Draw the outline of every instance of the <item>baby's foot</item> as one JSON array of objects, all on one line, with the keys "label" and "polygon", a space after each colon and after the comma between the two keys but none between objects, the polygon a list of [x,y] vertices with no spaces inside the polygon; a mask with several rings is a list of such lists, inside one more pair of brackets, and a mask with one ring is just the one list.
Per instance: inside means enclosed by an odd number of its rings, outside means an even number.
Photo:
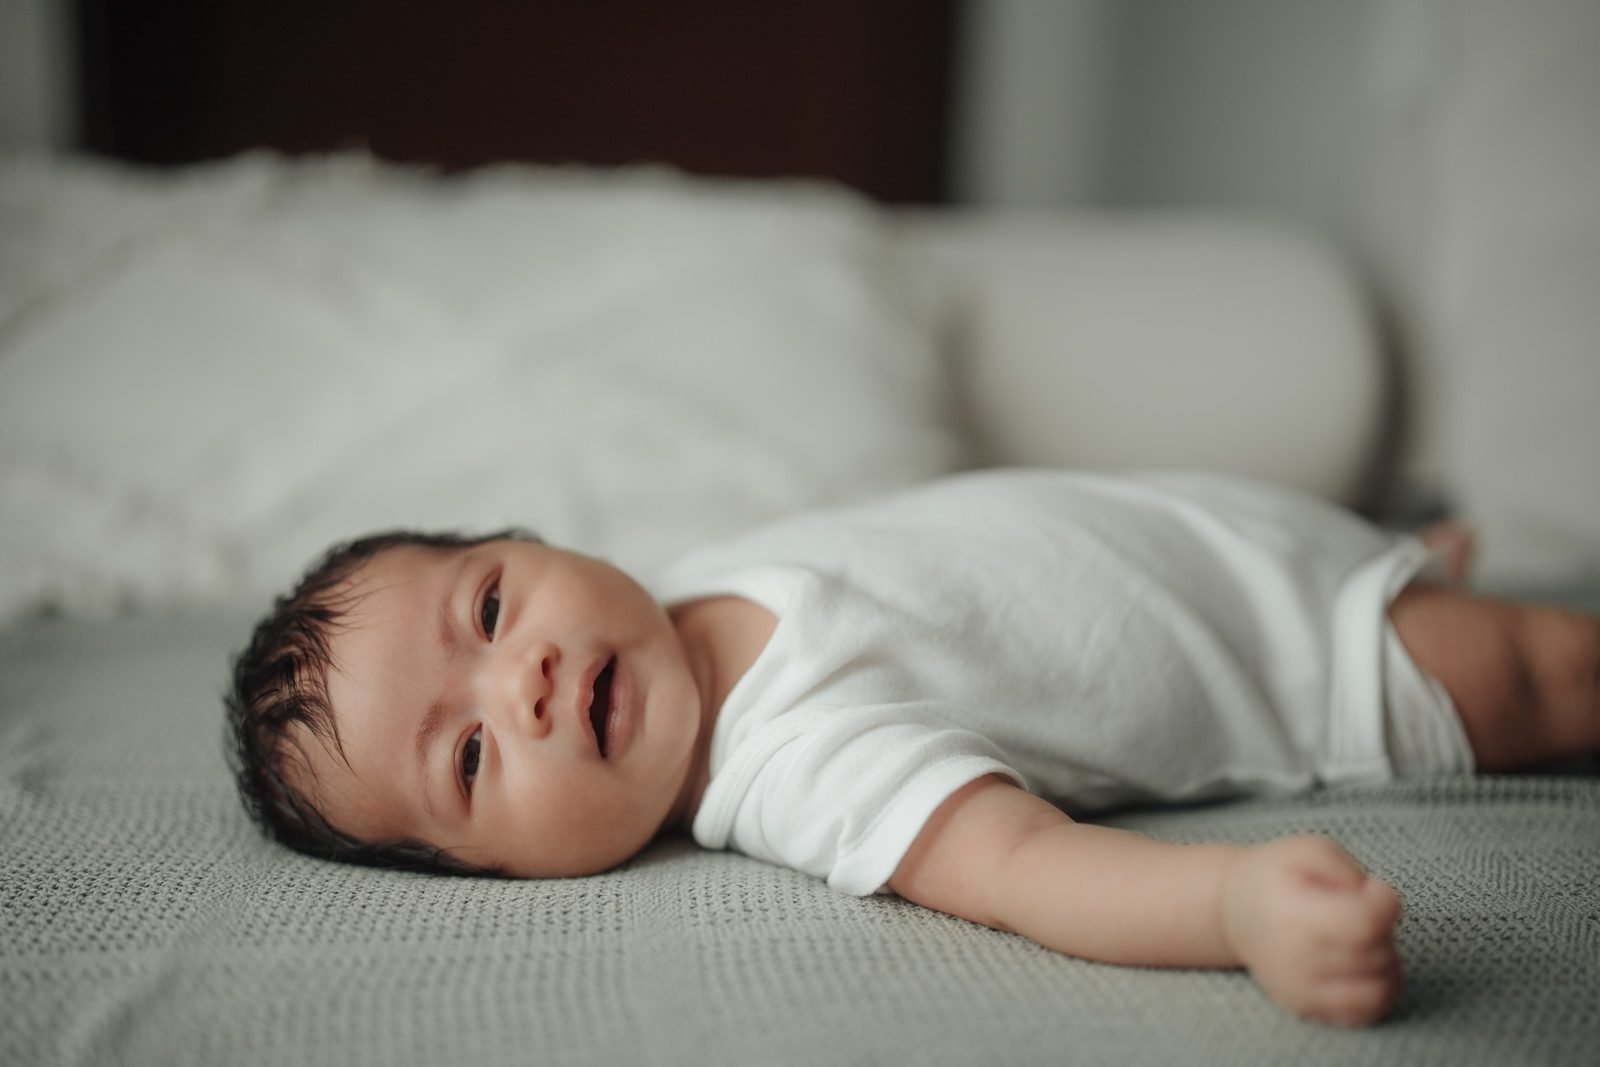
[{"label": "baby's foot", "polygon": [[1418,535],[1427,547],[1440,556],[1450,581],[1454,583],[1466,582],[1476,550],[1475,538],[1472,529],[1458,520],[1445,519],[1430,524],[1419,531]]},{"label": "baby's foot", "polygon": [[1400,908],[1399,897],[1389,885],[1367,876],[1360,865],[1331,840],[1311,835],[1279,839],[1242,853],[1230,871],[1224,893],[1224,929],[1230,943],[1265,993],[1302,1017],[1339,1025],[1358,1026],[1377,1022],[1393,1008],[1401,987],[1400,963],[1393,939]]}]

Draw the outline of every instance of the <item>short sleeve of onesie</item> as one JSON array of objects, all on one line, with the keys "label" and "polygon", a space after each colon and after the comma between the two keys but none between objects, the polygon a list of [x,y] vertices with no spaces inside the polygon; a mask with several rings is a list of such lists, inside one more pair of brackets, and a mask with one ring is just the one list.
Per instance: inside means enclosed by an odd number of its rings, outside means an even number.
[{"label": "short sleeve of onesie", "polygon": [[770,567],[730,578],[727,588],[766,604],[781,620],[761,658],[728,695],[713,743],[714,774],[693,824],[693,835],[704,848],[730,848],[824,878],[834,887],[859,896],[880,891],[937,805],[967,782],[995,772],[1023,783],[993,743],[973,731],[956,726],[945,708],[918,699],[891,667],[862,650],[873,642],[871,633],[842,634],[837,628],[852,616],[823,577],[802,571]]}]

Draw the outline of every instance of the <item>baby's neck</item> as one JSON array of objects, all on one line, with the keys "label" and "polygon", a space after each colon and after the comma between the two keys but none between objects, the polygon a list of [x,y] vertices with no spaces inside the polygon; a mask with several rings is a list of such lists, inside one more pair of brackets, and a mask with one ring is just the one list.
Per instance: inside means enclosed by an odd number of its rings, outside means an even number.
[{"label": "baby's neck", "polygon": [[719,712],[730,691],[761,654],[776,627],[777,619],[771,612],[749,600],[733,596],[719,596],[687,602],[671,609],[669,615],[684,647],[702,701],[699,730],[686,782],[664,826],[689,832],[710,777],[709,756],[712,736]]}]

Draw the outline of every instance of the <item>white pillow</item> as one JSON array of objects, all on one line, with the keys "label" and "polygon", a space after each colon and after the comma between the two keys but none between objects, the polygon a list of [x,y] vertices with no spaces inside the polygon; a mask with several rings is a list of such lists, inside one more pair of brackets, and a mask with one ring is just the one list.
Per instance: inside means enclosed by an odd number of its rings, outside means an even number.
[{"label": "white pillow", "polygon": [[1064,465],[1110,470],[1182,467],[1252,476],[1355,505],[1366,502],[1383,404],[1381,367],[1369,315],[1345,265],[1327,243],[1299,229],[1268,220],[1197,212],[1090,213],[1048,212],[944,213],[908,216],[905,240],[934,267],[929,285],[960,313],[952,341],[953,378],[962,398],[980,463]]},{"label": "white pillow", "polygon": [[352,157],[296,162],[257,155],[162,177],[80,162],[7,161],[0,177],[0,515],[0,618],[46,606],[81,612],[260,596],[283,589],[328,542],[391,525],[480,529],[514,523],[644,572],[691,545],[787,510],[876,492],[947,472],[965,462],[930,330],[901,290],[892,245],[869,204],[825,185],[708,182],[649,168],[612,172],[504,167],[450,179]]}]

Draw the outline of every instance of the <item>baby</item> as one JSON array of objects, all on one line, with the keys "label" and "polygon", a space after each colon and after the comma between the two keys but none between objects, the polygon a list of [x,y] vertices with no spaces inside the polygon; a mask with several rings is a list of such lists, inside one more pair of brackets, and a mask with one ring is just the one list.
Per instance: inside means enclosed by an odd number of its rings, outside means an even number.
[{"label": "baby", "polygon": [[392,533],[335,547],[258,627],[237,663],[228,707],[244,804],[273,837],[310,854],[351,862],[524,877],[577,876],[609,869],[669,831],[807,871],[850,893],[888,892],[1085,958],[1132,965],[1247,968],[1267,994],[1301,1016],[1344,1025],[1370,1024],[1388,1013],[1399,992],[1398,895],[1327,838],[1300,835],[1256,846],[1172,844],[1080,821],[1075,816],[1129,803],[1297,793],[1328,783],[1383,781],[1400,774],[1511,770],[1600,749],[1600,618],[1481,598],[1423,575],[1436,556],[1418,539],[1388,535],[1329,505],[1275,489],[1208,476],[1106,477],[1041,470],[967,474],[868,505],[798,516],[688,555],[647,590],[611,565],[510,532],[484,538]]}]

